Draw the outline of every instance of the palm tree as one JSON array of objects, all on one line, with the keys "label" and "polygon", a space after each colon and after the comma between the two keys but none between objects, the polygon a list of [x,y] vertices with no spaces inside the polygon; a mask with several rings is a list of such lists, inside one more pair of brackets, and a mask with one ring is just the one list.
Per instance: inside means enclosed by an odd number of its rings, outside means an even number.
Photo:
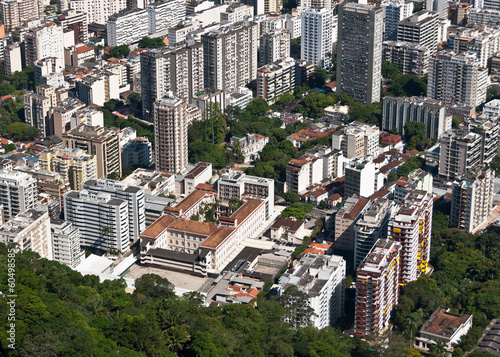
[{"label": "palm tree", "polygon": [[[103,226],[102,229],[102,235],[107,238],[109,238],[109,236],[111,233],[111,227],[107,226]],[[109,239],[106,239],[108,244],[108,252],[109,250]]]},{"label": "palm tree", "polygon": [[430,346],[430,357],[446,357],[448,354],[445,344],[441,341],[436,341],[436,343]]},{"label": "palm tree", "polygon": [[183,349],[185,344],[190,341],[191,337],[185,327],[186,326],[173,326],[168,329],[164,331],[168,349],[173,352],[177,352]]},{"label": "palm tree", "polygon": [[422,309],[418,309],[418,310],[414,312],[409,314],[406,320],[407,323],[410,328],[410,347],[412,346],[413,342],[413,330],[418,328],[422,323],[423,314],[423,310]]}]

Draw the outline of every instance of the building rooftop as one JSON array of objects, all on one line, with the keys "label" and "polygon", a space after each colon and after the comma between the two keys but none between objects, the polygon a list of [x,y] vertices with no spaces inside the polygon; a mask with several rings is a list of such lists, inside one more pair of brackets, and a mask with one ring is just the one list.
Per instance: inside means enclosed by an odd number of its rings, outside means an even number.
[{"label": "building rooftop", "polygon": [[154,222],[144,231],[140,234],[141,238],[150,238],[155,239],[175,221],[174,217],[170,215],[164,215],[160,217]]},{"label": "building rooftop", "polygon": [[448,339],[452,337],[460,328],[464,324],[472,317],[472,314],[463,311],[460,315],[449,313],[450,309],[445,307],[440,307],[436,309],[430,317],[424,324],[420,330],[420,333],[427,333],[437,335],[444,338]]}]

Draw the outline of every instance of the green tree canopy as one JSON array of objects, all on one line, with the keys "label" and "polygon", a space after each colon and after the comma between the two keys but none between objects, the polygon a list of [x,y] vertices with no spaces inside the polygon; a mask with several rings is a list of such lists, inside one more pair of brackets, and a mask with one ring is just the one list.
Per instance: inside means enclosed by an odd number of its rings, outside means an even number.
[{"label": "green tree canopy", "polygon": [[162,38],[158,37],[152,38],[146,36],[139,40],[138,47],[141,48],[146,48],[151,49],[158,48],[166,46],[165,45]]}]

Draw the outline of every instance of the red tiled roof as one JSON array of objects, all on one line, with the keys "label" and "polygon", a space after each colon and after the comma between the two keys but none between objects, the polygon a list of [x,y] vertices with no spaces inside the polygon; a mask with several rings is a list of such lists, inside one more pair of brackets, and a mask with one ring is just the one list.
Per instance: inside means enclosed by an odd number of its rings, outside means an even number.
[{"label": "red tiled roof", "polygon": [[278,229],[281,227],[288,227],[289,232],[290,231],[295,232],[304,224],[304,220],[296,220],[292,218],[279,217],[277,221],[273,224],[271,228],[274,229]]},{"label": "red tiled roof", "polygon": [[363,198],[359,198],[358,200],[351,209],[351,210],[344,215],[344,217],[348,219],[355,220],[362,210],[367,204],[370,200]]}]

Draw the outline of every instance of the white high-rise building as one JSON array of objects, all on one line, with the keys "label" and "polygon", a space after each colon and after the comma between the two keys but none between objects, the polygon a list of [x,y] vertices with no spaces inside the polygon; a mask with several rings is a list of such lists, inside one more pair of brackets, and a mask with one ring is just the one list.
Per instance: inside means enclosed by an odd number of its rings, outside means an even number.
[{"label": "white high-rise building", "polygon": [[47,58],[52,57],[56,59],[57,67],[54,72],[59,72],[64,69],[64,51],[63,30],[62,26],[58,26],[54,23],[50,23],[27,32],[24,39],[26,64],[28,66],[33,66],[36,61]]},{"label": "white high-rise building", "polygon": [[129,218],[130,240],[135,242],[139,238],[139,234],[145,229],[145,207],[144,188],[139,187],[126,184],[122,182],[108,179],[99,179],[95,180],[89,180],[83,183],[82,190],[87,190],[88,192],[96,194],[100,192],[108,194],[113,198],[120,199],[128,202]]},{"label": "white high-rise building", "polygon": [[148,35],[149,33],[148,13],[146,9],[136,9],[132,10],[124,10],[110,17],[107,22],[107,38],[109,46],[119,46],[121,45],[138,43],[140,39]]},{"label": "white high-rise building", "polygon": [[3,205],[4,213],[6,219],[12,218],[18,214],[30,209],[35,209],[37,206],[37,180],[27,173],[9,171],[3,170],[0,174],[0,204]]},{"label": "white high-rise building", "polygon": [[124,253],[130,249],[129,230],[129,211],[127,201],[119,199],[112,198],[110,194],[102,193],[94,194],[82,189],[82,191],[71,191],[64,195],[64,213],[65,219],[76,227],[80,229],[81,237],[80,243],[82,247],[95,249],[103,251],[118,250]]},{"label": "white high-rise building", "polygon": [[440,100],[446,105],[459,104],[476,107],[485,102],[487,88],[489,83],[488,70],[481,67],[476,53],[464,53],[457,55],[451,51],[441,51],[435,57],[430,59],[427,92],[427,97]]},{"label": "white high-rise building", "polygon": [[148,6],[147,8],[149,28],[149,33],[152,34],[158,33],[169,29],[176,26],[178,24],[186,17],[186,2],[182,0],[168,0],[166,1],[160,1]]},{"label": "white high-rise building", "polygon": [[110,16],[117,13],[122,10],[127,9],[127,0],[70,0],[70,9],[79,11],[87,14],[87,24],[95,23],[104,25],[107,21]]},{"label": "white high-rise building", "polygon": [[450,221],[450,226],[462,229],[470,233],[477,229],[478,226],[487,221],[491,213],[493,207],[494,185],[494,175],[488,167],[478,166],[466,173],[460,181],[455,181],[453,184],[451,208]]},{"label": "white high-rise building", "polygon": [[427,0],[426,3],[426,10],[431,11],[438,12],[439,14],[439,18],[447,20],[448,18],[448,12],[449,4],[448,0]]},{"label": "white high-rise building", "polygon": [[301,259],[300,263],[296,266],[294,271],[284,273],[279,280],[279,293],[282,294],[291,286],[295,286],[301,291],[308,295],[308,305],[315,311],[310,321],[304,321],[304,323],[312,322],[315,328],[321,329],[332,325],[344,314],[344,310],[346,265],[345,261],[342,257],[334,255],[332,256],[316,254],[308,254]]},{"label": "white high-rise building", "polygon": [[346,93],[358,101],[367,104],[379,101],[380,97],[382,56],[382,48],[384,24],[384,8],[354,3],[344,3],[340,8],[338,20],[337,65],[337,93]]},{"label": "white high-rise building", "polygon": [[330,60],[327,56],[327,53],[332,53],[334,40],[333,37],[333,11],[325,8],[321,9],[307,9],[302,13],[301,36],[301,59],[315,64],[316,66],[325,67],[330,64]]},{"label": "white high-rise building", "polygon": [[85,256],[85,252],[81,249],[80,242],[80,231],[69,222],[58,219],[51,219],[50,226],[52,237],[53,259],[72,268],[76,268]]},{"label": "white high-rise building", "polygon": [[30,209],[13,217],[0,227],[0,242],[6,244],[13,243],[17,244],[16,251],[30,250],[37,253],[43,258],[53,260],[53,252],[50,228],[49,212]]}]

